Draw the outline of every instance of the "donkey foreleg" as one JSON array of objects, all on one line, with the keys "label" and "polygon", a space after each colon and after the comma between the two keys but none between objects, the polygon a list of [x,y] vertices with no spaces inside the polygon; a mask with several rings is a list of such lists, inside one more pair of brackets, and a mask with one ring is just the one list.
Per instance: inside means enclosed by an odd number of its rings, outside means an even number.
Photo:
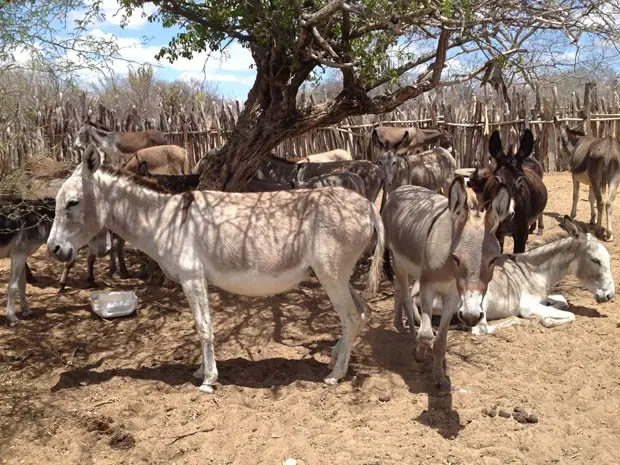
[{"label": "donkey foreleg", "polygon": [[200,391],[208,393],[213,393],[213,384],[217,381],[218,375],[214,353],[214,349],[213,345],[214,339],[213,330],[208,301],[207,287],[203,277],[190,278],[192,279],[181,280],[181,284],[190,306],[194,320],[195,326],[199,336],[201,345],[201,367],[198,371],[194,373],[194,377],[202,377],[203,381],[200,387]]},{"label": "donkey foreleg", "polygon": [[[413,307],[413,302],[410,294],[409,293],[409,273],[405,268],[399,265],[398,260],[394,259],[394,266],[395,275],[394,286],[394,290],[395,294],[394,299],[394,325],[398,331],[402,333],[406,332],[403,323],[403,308],[404,306],[406,316],[410,331],[413,332],[415,327],[414,318],[414,314],[418,312]],[[418,321],[420,319],[418,313]]]},{"label": "donkey foreleg", "polygon": [[481,336],[493,334],[496,330],[520,324],[520,319],[515,316],[510,317],[500,321],[492,325],[488,324],[485,314],[482,320],[475,326],[470,329],[473,335]]},{"label": "donkey foreleg", "polygon": [[565,297],[561,295],[550,295],[542,301],[542,305],[553,307],[561,310],[569,307],[568,303]]},{"label": "donkey foreleg", "polygon": [[[580,183],[574,174],[573,174],[572,178],[573,184],[573,194],[571,211],[570,215],[571,219],[575,219],[577,212],[577,206],[579,199],[579,191]],[[590,191],[592,192],[592,187],[590,187]]]},{"label": "donkey foreleg", "polygon": [[[15,314],[15,300],[18,290],[21,298],[20,304],[22,311],[22,313],[27,314],[29,310],[27,302],[25,298],[25,290],[22,295],[22,285],[25,288],[25,273],[24,268],[26,260],[26,255],[15,254],[11,256],[10,271],[7,293],[7,306],[5,316],[8,320],[9,326],[14,326],[20,323]],[[21,277],[23,276],[23,283]]]},{"label": "donkey foreleg", "polygon": [[35,283],[38,281],[37,280],[34,276],[27,263],[26,261],[25,266],[26,282],[29,283]]},{"label": "donkey foreleg", "polygon": [[66,285],[69,273],[75,263],[75,257],[73,260],[69,262],[65,262],[63,265],[63,270],[58,286],[58,293],[60,293],[64,292]]},{"label": "donkey foreleg", "polygon": [[96,260],[97,256],[93,251],[89,249],[87,259],[87,287],[91,288],[98,287],[94,277],[94,264]]},{"label": "donkey foreleg", "polygon": [[551,328],[573,322],[575,319],[575,315],[571,312],[560,310],[538,303],[532,302],[532,303],[522,306],[520,310],[520,316],[523,318],[530,318],[535,317],[540,319],[542,325],[547,328]]},{"label": "donkey foreleg", "polygon": [[605,236],[605,241],[613,241],[613,205],[617,190],[620,183],[620,176],[616,175],[613,179],[609,186],[608,194],[606,200],[605,204],[606,216],[607,232]]},{"label": "donkey foreleg", "polygon": [[433,364],[433,374],[438,386],[440,393],[449,393],[451,389],[451,385],[445,374],[444,365],[445,355],[447,344],[447,339],[448,329],[451,321],[458,308],[460,298],[457,292],[452,292],[447,295],[443,296],[443,302],[439,330],[433,346],[433,353],[434,357]]},{"label": "donkey foreleg", "polygon": [[[421,282],[420,287],[421,322],[416,337],[416,348],[414,352],[414,358],[419,362],[426,360],[428,350],[433,346],[435,337],[432,328],[432,323],[431,323],[433,303],[435,295],[435,291],[432,285]],[[442,309],[442,318],[443,316],[443,312],[447,311],[444,306]]]}]

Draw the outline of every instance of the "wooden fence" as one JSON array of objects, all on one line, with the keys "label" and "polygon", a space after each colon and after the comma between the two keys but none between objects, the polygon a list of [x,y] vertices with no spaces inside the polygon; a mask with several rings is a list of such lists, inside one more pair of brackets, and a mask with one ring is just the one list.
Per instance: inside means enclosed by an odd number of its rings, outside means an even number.
[{"label": "wooden fence", "polygon": [[[558,148],[558,134],[553,122],[554,115],[572,125],[582,124],[587,133],[598,136],[611,135],[620,137],[620,98],[614,86],[599,92],[596,85],[588,83],[582,92],[576,92],[560,97],[554,88],[540,90],[536,94],[513,89],[509,103],[489,88],[475,92],[472,87],[458,92],[454,88],[436,90],[404,104],[391,113],[350,117],[335,126],[318,129],[283,142],[276,151],[280,156],[291,157],[341,148],[350,150],[354,158],[365,158],[369,132],[378,124],[418,127],[440,127],[449,132],[452,138],[459,167],[467,167],[487,156],[486,146],[490,132],[496,129],[501,131],[503,141],[516,142],[518,135],[527,125],[533,130],[536,142],[535,151],[547,171],[566,170],[566,157]],[[242,102],[213,103],[208,113],[202,108],[191,108],[182,114],[169,114],[163,108],[160,115],[119,115],[113,110],[100,106],[90,109],[92,120],[116,130],[140,130],[153,127],[164,132],[170,142],[187,148],[192,163],[209,150],[224,143],[242,108]],[[36,110],[36,117],[18,122],[4,122],[5,129],[0,134],[0,155],[9,169],[18,168],[34,157],[45,155],[61,160],[78,161],[79,155],[73,145],[76,133],[89,111],[84,100],[77,103],[67,101]]]}]

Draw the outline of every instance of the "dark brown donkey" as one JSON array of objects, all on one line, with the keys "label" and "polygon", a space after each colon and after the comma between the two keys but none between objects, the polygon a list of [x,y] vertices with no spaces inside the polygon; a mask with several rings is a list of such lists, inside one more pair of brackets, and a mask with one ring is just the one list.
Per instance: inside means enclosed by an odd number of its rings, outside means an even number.
[{"label": "dark brown donkey", "polygon": [[[620,140],[610,136],[599,138],[586,135],[582,132],[575,129],[568,128],[565,123],[560,123],[554,116],[554,121],[560,128],[560,137],[562,145],[570,154],[569,163],[573,181],[573,200],[570,217],[574,219],[577,212],[577,205],[579,198],[579,187],[581,182],[590,186],[589,199],[591,210],[590,224],[596,224],[605,241],[613,241],[613,203],[617,189],[620,184]],[[603,211],[606,215],[606,229],[602,228]],[[595,200],[597,208],[594,208]]]},{"label": "dark brown donkey", "polygon": [[505,184],[510,192],[510,196],[514,202],[514,215],[502,221],[497,229],[496,233],[502,252],[505,235],[511,235],[514,240],[513,253],[524,253],[530,226],[535,223],[546,207],[547,199],[547,190],[536,169],[532,169],[529,162],[526,166],[525,161],[530,155],[533,149],[534,141],[531,130],[527,129],[523,133],[517,153],[513,156],[507,154],[503,151],[499,131],[494,131],[489,140],[489,152],[498,166],[492,171],[488,168],[478,168],[471,177],[469,183],[474,191],[482,200],[486,204],[492,201],[500,185]]}]

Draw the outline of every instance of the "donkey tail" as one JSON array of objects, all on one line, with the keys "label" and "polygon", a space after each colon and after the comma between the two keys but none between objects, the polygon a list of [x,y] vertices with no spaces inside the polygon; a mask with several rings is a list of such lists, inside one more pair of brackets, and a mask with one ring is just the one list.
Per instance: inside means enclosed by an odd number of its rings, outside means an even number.
[{"label": "donkey tail", "polygon": [[372,203],[370,203],[371,209],[371,218],[374,230],[376,234],[376,244],[369,273],[368,284],[370,294],[374,294],[377,292],[381,275],[383,256],[385,245],[385,231],[383,223],[376,206]]}]

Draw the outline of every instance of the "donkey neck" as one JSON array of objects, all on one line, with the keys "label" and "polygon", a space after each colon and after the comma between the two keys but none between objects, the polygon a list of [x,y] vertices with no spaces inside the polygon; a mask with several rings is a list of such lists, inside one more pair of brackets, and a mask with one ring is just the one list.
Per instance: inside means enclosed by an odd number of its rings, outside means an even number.
[{"label": "donkey neck", "polygon": [[127,178],[116,176],[110,173],[100,171],[95,176],[94,181],[96,202],[106,205],[107,214],[104,226],[150,255],[151,249],[155,247],[151,239],[156,231],[161,228],[166,226],[162,220],[164,210],[171,195],[158,192],[136,184]]},{"label": "donkey neck", "polygon": [[577,258],[580,245],[578,241],[572,237],[566,237],[529,251],[515,256],[515,261],[522,267],[527,268],[528,274],[537,276],[538,280],[530,280],[530,285],[537,283],[544,286],[544,289],[539,289],[538,292],[547,292],[564,277],[571,274],[576,274],[577,270]]}]

